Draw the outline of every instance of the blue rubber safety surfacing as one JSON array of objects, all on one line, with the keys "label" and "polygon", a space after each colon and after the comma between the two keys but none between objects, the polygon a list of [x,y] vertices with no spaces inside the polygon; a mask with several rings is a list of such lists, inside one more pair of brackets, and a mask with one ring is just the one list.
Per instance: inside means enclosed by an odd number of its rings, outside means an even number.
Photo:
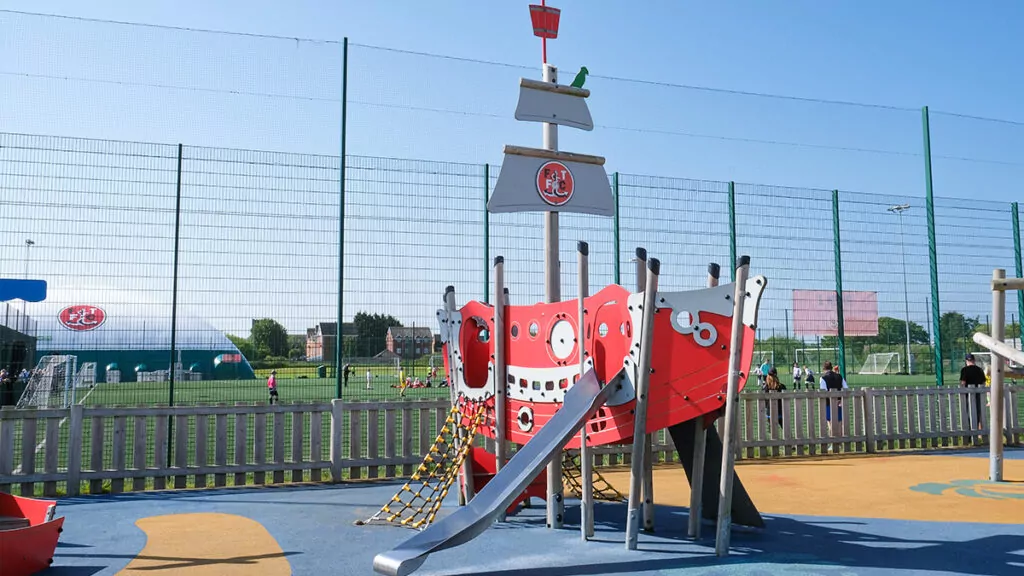
[{"label": "blue rubber safety surfacing", "polygon": [[[432,555],[417,573],[426,576],[453,575],[534,576],[729,574],[967,574],[1024,575],[1024,525],[952,523],[765,515],[766,528],[760,531],[736,530],[732,536],[732,555],[724,560],[714,557],[713,526],[705,523],[706,538],[697,544],[684,539],[688,512],[683,508],[656,507],[656,534],[641,533],[639,551],[624,550],[625,504],[599,502],[595,507],[596,533],[593,542],[580,542],[578,502],[566,501],[566,530],[546,530],[543,503],[522,511],[467,544]],[[59,500],[58,512],[68,517],[53,566],[46,575],[109,576],[124,568],[145,545],[145,534],[134,525],[142,517],[179,513],[212,512],[241,515],[260,522],[278,542],[295,574],[369,575],[374,555],[410,537],[413,531],[388,525],[352,526],[353,521],[371,516],[402,484],[389,482],[310,487],[275,487],[74,498]]]}]

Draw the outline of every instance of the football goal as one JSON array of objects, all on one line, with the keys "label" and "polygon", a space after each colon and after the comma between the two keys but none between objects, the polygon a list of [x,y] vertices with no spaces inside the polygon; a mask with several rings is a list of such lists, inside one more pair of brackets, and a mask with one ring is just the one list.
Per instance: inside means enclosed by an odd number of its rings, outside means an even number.
[{"label": "football goal", "polygon": [[794,352],[794,359],[800,367],[808,366],[814,369],[815,373],[820,372],[822,364],[827,361],[838,362],[838,348],[831,347],[816,348],[808,348],[796,349]]},{"label": "football goal", "polygon": [[895,352],[885,352],[881,353],[873,353],[869,354],[857,374],[870,375],[897,374],[902,372],[901,357],[899,353]]},{"label": "football goal", "polygon": [[68,355],[48,355],[42,357],[36,367],[32,371],[28,383],[17,404],[17,408],[65,408],[74,403],[74,395],[77,357]]},{"label": "football goal", "polygon": [[755,350],[753,354],[752,361],[755,368],[759,367],[766,362],[771,366],[775,366],[774,351],[768,350],[769,351]]}]

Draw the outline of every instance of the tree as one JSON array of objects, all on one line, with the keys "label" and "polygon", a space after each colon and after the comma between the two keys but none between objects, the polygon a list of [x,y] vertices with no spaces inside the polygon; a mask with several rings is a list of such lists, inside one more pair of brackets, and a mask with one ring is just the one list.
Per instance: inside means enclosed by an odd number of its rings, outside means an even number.
[{"label": "tree", "polygon": [[253,321],[249,340],[259,360],[269,356],[284,357],[288,352],[288,335],[285,328],[274,319],[265,318]]},{"label": "tree", "polygon": [[941,336],[942,352],[943,358],[954,362],[954,367],[958,354],[961,358],[968,348],[973,348],[972,339],[973,334],[978,328],[980,323],[978,318],[969,318],[958,312],[952,311],[940,315],[939,327]]},{"label": "tree", "polygon": [[[883,316],[878,319],[878,335],[874,337],[867,337],[875,341],[867,343],[874,344],[889,344],[906,343],[906,323],[904,320]],[[914,322],[910,322],[910,339],[912,344],[925,344],[929,343],[929,337],[927,331],[920,325]]]},{"label": "tree", "polygon": [[236,346],[241,354],[248,360],[256,360],[253,347],[252,346],[248,339],[230,334],[227,334],[227,338]]},{"label": "tree", "polygon": [[374,356],[385,348],[387,331],[391,327],[401,327],[402,323],[392,316],[379,314],[371,314],[364,312],[357,312],[353,319],[357,334],[359,355],[367,357]]},{"label": "tree", "polygon": [[288,335],[287,339],[288,343],[288,355],[289,359],[295,359],[304,356],[306,352],[306,339],[305,335]]}]

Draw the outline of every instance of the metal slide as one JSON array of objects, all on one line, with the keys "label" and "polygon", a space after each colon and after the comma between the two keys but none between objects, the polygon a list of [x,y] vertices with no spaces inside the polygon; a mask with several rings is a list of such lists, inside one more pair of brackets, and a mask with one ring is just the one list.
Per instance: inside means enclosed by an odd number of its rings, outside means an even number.
[{"label": "metal slide", "polygon": [[[714,426],[708,426],[707,431],[707,441],[706,445],[702,495],[702,517],[706,519],[717,519],[723,448],[722,442]],[[763,529],[764,521],[736,473],[734,473],[732,508],[732,523]],[[692,483],[694,427],[691,420],[667,428],[688,479]],[[705,416],[699,416],[697,420],[702,421]]]},{"label": "metal slide", "polygon": [[463,544],[482,534],[540,472],[554,456],[560,453],[565,445],[621,385],[625,372],[621,372],[604,387],[600,383],[595,372],[590,370],[568,389],[561,407],[530,441],[519,449],[495,477],[483,487],[469,503],[415,535],[388,552],[379,554],[374,558],[373,567],[376,572],[390,576],[404,576],[413,572],[423,564],[429,554]]}]

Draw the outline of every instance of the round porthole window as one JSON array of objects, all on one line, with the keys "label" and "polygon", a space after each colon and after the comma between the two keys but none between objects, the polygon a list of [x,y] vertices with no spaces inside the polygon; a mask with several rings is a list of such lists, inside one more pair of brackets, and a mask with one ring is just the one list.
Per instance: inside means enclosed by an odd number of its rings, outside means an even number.
[{"label": "round porthole window", "polygon": [[520,430],[524,432],[528,432],[532,430],[533,424],[533,410],[528,406],[522,406],[519,410],[517,416],[517,423]]}]

